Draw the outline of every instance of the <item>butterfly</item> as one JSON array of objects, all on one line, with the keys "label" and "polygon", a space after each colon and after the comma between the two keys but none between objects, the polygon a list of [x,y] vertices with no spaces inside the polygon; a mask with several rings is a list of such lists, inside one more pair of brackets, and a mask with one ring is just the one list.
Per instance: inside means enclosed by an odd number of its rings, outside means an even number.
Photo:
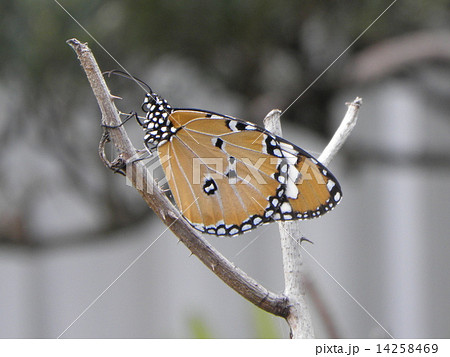
[{"label": "butterfly", "polygon": [[150,153],[156,150],[175,202],[185,219],[196,229],[204,233],[220,236],[234,236],[251,230],[263,224],[279,220],[284,221],[315,218],[320,216],[334,208],[342,198],[341,186],[330,171],[310,154],[286,140],[250,122],[210,111],[194,109],[174,108],[163,98],[149,88],[142,105],[145,116],[137,118],[145,132],[144,143]]}]

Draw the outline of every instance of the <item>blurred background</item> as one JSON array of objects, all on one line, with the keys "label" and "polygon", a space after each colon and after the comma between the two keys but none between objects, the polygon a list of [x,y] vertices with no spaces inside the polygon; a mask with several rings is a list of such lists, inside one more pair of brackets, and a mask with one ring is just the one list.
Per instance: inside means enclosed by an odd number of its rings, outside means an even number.
[{"label": "blurred background", "polygon": [[[450,4],[443,0],[396,1],[374,24],[373,22],[393,1],[312,1],[276,0],[220,1],[82,1],[59,1],[123,67],[149,84],[175,107],[202,108],[260,123],[270,109],[290,107],[282,117],[285,137],[318,157],[345,113],[345,103],[360,95],[364,101],[355,130],[330,167],[340,182],[345,196],[338,208],[321,219],[303,222],[303,234],[315,244],[306,244],[305,264],[308,274],[308,295],[317,337],[371,338],[388,336],[383,328],[396,338],[450,338],[450,219]],[[62,335],[66,338],[288,338],[285,321],[261,311],[235,293],[198,261],[158,220],[124,178],[103,167],[96,150],[101,134],[99,109],[75,54],[65,41],[72,37],[88,42],[103,71],[121,67],[52,0],[1,1],[0,6],[0,166],[0,338],[56,338],[115,280],[114,284]],[[272,291],[284,291],[278,227],[272,224],[235,238],[208,237],[209,241],[238,266]],[[132,82],[118,77],[107,79],[113,94],[123,97],[117,104],[124,113],[139,109],[145,93]],[[126,127],[137,147],[142,147],[143,132],[131,121]],[[294,100],[372,23],[369,29],[291,106]],[[153,242],[152,247],[115,282],[126,267]]]}]

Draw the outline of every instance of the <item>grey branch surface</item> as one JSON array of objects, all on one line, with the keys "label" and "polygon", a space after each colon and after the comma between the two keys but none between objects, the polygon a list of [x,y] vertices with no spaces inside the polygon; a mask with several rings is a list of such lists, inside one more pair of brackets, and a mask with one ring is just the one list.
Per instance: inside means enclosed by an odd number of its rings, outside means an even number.
[{"label": "grey branch surface", "polygon": [[[286,318],[288,314],[288,302],[285,296],[273,293],[264,287],[228,260],[212,246],[195,230],[186,222],[179,211],[172,204],[158,186],[142,161],[135,161],[131,160],[138,152],[131,142],[123,126],[115,128],[108,128],[107,132],[119,155],[117,160],[107,167],[113,168],[118,161],[126,163],[127,176],[132,178],[131,184],[135,187],[149,206],[189,250],[213,272],[229,286],[249,301],[264,310],[278,316]],[[66,42],[74,49],[87,76],[102,113],[102,124],[109,126],[118,126],[121,122],[118,111],[113,102],[114,98],[110,93],[102,74],[91,51],[86,44],[80,42],[76,39],[71,39]],[[128,170],[132,170],[132,175],[129,174]]]},{"label": "grey branch surface", "polygon": [[[285,283],[285,288],[284,295],[289,299],[289,313],[286,319],[290,327],[292,338],[315,338],[311,316],[306,299],[306,276],[303,265],[302,248],[301,220],[294,221],[278,222],[279,226]],[[339,127],[319,158],[324,165],[328,165],[347,139],[356,124],[358,111],[362,102],[361,98],[357,97],[352,103],[347,103],[348,109]],[[265,128],[278,136],[282,136],[282,132],[280,120],[281,110],[272,110],[264,119]]]}]

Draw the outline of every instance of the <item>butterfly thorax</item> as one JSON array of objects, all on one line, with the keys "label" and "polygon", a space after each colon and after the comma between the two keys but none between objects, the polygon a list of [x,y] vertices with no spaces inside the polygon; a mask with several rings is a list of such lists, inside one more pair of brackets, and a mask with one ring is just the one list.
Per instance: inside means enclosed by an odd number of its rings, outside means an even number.
[{"label": "butterfly thorax", "polygon": [[147,113],[145,119],[142,124],[143,128],[146,133],[144,139],[146,145],[161,145],[170,140],[171,136],[176,133],[177,129],[173,125],[169,118],[170,115],[173,111],[173,109],[167,101],[155,93],[147,93],[145,97],[142,109]]}]

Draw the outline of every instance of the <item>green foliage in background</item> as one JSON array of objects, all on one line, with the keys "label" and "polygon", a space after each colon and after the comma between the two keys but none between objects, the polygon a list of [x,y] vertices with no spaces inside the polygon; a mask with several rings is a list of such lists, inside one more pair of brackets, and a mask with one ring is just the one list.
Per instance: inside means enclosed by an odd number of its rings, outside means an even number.
[{"label": "green foliage in background", "polygon": [[262,339],[277,339],[281,338],[277,324],[286,323],[280,318],[272,315],[262,310],[257,308],[253,308],[253,323],[255,331],[255,338]]},{"label": "green foliage in background", "polygon": [[[280,323],[283,325],[284,321],[278,317],[272,315],[258,308],[252,306],[250,309],[250,331],[249,335],[253,336],[253,338],[262,339],[277,339],[282,338],[278,327]],[[208,323],[207,318],[200,313],[191,316],[187,319],[188,331],[190,331],[190,338],[201,339],[222,338],[215,333],[211,323]]]},{"label": "green foliage in background", "polygon": [[190,317],[188,320],[188,331],[190,331],[190,338],[199,339],[208,339],[215,338],[213,337],[211,329],[203,318],[198,315],[197,315]]}]

